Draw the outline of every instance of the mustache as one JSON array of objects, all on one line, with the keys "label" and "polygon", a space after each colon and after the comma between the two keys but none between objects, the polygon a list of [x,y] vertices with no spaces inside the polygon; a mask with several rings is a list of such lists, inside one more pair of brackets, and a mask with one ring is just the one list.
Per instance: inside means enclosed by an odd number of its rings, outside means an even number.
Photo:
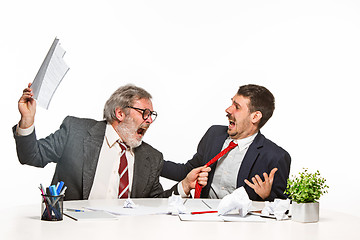
[{"label": "mustache", "polygon": [[235,121],[235,119],[232,115],[228,113],[227,115],[226,113],[226,116],[229,120],[234,121]]},{"label": "mustache", "polygon": [[143,123],[139,125],[139,129],[140,128],[148,129],[150,126],[151,125],[147,123]]}]

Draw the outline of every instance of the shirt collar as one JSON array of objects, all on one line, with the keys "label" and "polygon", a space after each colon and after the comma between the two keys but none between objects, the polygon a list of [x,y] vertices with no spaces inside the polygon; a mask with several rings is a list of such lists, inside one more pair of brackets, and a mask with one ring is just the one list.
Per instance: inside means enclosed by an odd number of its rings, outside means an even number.
[{"label": "shirt collar", "polygon": [[238,144],[238,146],[236,146],[240,149],[244,149],[242,148],[249,146],[254,140],[258,133],[257,131],[256,133],[248,137],[242,139],[238,139],[234,140],[230,138],[230,135],[226,140],[228,145],[231,141],[235,141],[233,142]]},{"label": "shirt collar", "polygon": [[[116,143],[119,141],[124,142],[115,130],[112,125],[108,123],[106,126],[105,134],[105,138],[109,148],[111,148],[115,145],[119,143]],[[127,150],[128,151],[133,155],[134,155],[133,149],[128,147]]]},{"label": "shirt collar", "polygon": [[108,123],[106,126],[105,135],[106,140],[108,145],[110,148],[114,146],[117,142],[119,139],[121,142],[121,139],[118,134],[115,130],[112,125]]}]

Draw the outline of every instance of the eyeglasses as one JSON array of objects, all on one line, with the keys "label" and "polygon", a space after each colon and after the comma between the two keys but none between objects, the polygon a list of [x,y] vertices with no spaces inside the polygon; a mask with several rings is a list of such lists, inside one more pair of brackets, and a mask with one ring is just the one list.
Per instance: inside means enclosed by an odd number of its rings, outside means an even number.
[{"label": "eyeglasses", "polygon": [[142,116],[143,120],[147,120],[151,115],[152,121],[156,121],[155,120],[157,116],[157,112],[155,111],[150,111],[152,110],[145,108],[147,109],[143,109],[130,106],[126,106],[126,108],[131,108],[142,112]]}]

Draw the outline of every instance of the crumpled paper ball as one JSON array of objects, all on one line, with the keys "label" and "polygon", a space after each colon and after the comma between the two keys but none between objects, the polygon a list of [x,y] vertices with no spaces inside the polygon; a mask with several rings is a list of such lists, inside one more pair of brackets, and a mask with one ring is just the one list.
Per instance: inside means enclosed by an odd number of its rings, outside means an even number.
[{"label": "crumpled paper ball", "polygon": [[252,202],[249,198],[244,188],[245,187],[240,187],[230,194],[225,196],[220,202],[218,208],[218,212],[220,215],[224,215],[234,210],[238,210],[241,217],[245,217],[249,211],[250,208],[252,204]]},{"label": "crumpled paper ball", "polygon": [[285,213],[289,210],[290,206],[290,199],[274,199],[274,201],[272,202],[267,201],[265,202],[265,206],[262,211],[262,215],[267,216],[268,216],[271,214],[273,214],[275,216],[276,220],[284,220],[289,219],[289,216]]},{"label": "crumpled paper ball", "polygon": [[186,209],[186,208],[183,203],[184,203],[184,200],[178,195],[171,194],[173,195],[168,198],[168,212],[174,215],[181,214],[181,213],[185,213]]},{"label": "crumpled paper ball", "polygon": [[138,206],[129,198],[127,198],[124,203],[123,208],[137,208]]}]

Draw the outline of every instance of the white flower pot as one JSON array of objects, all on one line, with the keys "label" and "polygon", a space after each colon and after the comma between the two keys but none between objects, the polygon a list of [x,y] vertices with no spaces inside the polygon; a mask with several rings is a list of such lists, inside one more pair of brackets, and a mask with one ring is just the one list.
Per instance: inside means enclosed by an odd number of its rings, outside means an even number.
[{"label": "white flower pot", "polygon": [[319,220],[319,204],[318,202],[312,203],[300,203],[292,202],[292,206],[291,210],[292,218],[293,221],[305,223],[316,222]]}]

